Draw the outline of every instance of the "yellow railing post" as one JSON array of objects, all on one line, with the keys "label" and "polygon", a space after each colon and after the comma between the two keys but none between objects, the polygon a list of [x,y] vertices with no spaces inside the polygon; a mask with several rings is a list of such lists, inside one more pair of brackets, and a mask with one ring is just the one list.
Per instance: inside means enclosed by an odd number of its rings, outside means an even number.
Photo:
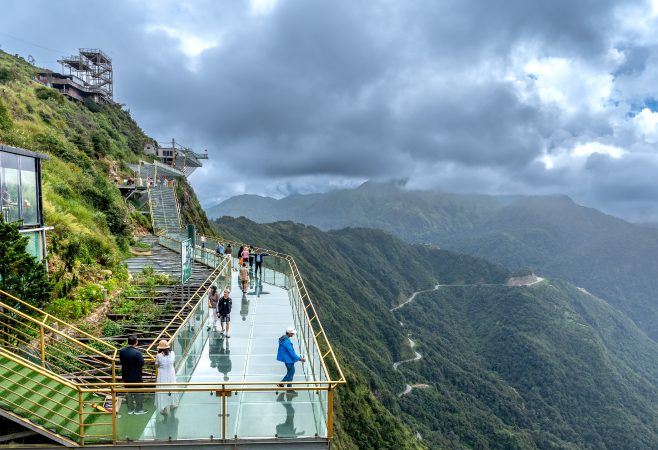
[{"label": "yellow railing post", "polygon": [[112,368],[112,383],[116,383],[116,364],[115,357],[113,357],[111,366]]},{"label": "yellow railing post", "polygon": [[117,437],[117,430],[116,417],[118,413],[117,406],[117,401],[116,392],[113,386],[111,387],[112,403],[112,434],[113,444],[116,445]]},{"label": "yellow railing post", "polygon": [[45,368],[45,341],[44,330],[43,326],[40,326],[40,339],[41,353],[41,357],[42,367]]},{"label": "yellow railing post", "polygon": [[328,390],[328,409],[327,428],[328,426],[327,435],[329,440],[331,440],[333,436],[333,390],[331,385],[329,385]]},{"label": "yellow railing post", "polygon": [[84,445],[84,417],[83,408],[84,406],[82,392],[78,386],[79,413],[79,426],[80,446]]},{"label": "yellow railing post", "polygon": [[227,415],[226,404],[226,396],[225,385],[222,385],[222,439],[226,439],[226,419]]}]

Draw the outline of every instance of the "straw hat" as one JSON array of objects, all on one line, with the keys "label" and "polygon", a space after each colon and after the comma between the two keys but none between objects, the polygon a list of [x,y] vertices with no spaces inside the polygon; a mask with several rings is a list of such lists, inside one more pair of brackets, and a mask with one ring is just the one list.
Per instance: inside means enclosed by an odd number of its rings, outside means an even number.
[{"label": "straw hat", "polygon": [[169,346],[166,340],[160,340],[159,345],[158,343],[157,349],[169,349]]}]

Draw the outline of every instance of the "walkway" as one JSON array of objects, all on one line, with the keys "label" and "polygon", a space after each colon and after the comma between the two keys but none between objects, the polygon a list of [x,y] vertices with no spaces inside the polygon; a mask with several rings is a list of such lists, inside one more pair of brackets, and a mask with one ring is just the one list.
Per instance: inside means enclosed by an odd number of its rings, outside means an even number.
[{"label": "walkway", "polygon": [[[282,276],[269,270],[264,270],[265,278],[252,276],[252,282],[247,294],[243,295],[238,287],[237,271],[232,273],[231,296],[233,303],[229,333],[230,339],[223,338],[218,331],[206,332],[207,320],[194,325],[203,328],[177,372],[177,380],[181,382],[244,382],[279,381],[285,373],[284,365],[276,360],[279,336],[283,335],[286,327],[294,324],[293,313],[287,290],[267,283],[274,281],[274,276]],[[296,398],[281,392],[241,392],[227,399],[228,418],[226,436],[231,437],[237,435],[243,438],[263,438],[305,436],[326,436],[327,431],[322,415],[319,395],[311,391],[300,391]],[[222,398],[203,392],[186,392],[180,400],[180,406],[168,418],[155,411],[153,405],[148,405],[149,413],[144,419],[149,421],[140,436],[130,436],[141,440],[160,439],[180,439],[221,438]],[[294,381],[309,379],[305,373],[307,364],[297,363]],[[293,337],[293,345],[300,356],[304,356],[298,338]]]}]

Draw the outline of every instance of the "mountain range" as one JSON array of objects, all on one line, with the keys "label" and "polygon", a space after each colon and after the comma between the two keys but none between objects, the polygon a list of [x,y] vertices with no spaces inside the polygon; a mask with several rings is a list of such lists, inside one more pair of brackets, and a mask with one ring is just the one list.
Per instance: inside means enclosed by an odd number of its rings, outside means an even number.
[{"label": "mountain range", "polygon": [[[286,221],[261,225],[248,219],[224,217],[213,222],[214,229],[226,238],[291,254],[296,260],[325,329],[333,345],[348,382],[337,389],[337,444],[340,448],[527,449],[658,449],[658,345],[625,315],[602,300],[566,282],[551,278],[529,286],[508,286],[504,283],[514,274],[509,269],[484,259],[427,245],[406,243],[392,234],[377,229],[349,228],[324,232],[317,228]],[[394,362],[412,359],[416,350],[422,358],[395,366]],[[419,292],[411,301],[392,311],[415,292]]]},{"label": "mountain range", "polygon": [[628,316],[653,339],[658,341],[658,239],[658,228],[637,225],[577,204],[568,197],[559,195],[499,199],[493,196],[452,194],[430,191],[407,190],[395,183],[381,183],[367,182],[355,189],[338,191],[326,194],[292,195],[280,200],[249,195],[233,197],[208,210],[208,217],[213,218],[225,215],[236,217],[243,216],[259,222],[290,220],[318,227],[323,230],[357,227],[376,228],[390,232],[410,243],[431,244],[485,258],[514,270],[529,266],[539,275],[563,279],[603,299]]}]

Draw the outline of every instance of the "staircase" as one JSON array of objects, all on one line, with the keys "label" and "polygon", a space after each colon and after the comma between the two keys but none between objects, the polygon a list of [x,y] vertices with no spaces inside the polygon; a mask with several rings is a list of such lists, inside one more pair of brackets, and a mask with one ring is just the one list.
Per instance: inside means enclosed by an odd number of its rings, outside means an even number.
[{"label": "staircase", "polygon": [[173,189],[168,187],[160,187],[158,188],[152,188],[148,189],[151,206],[152,224],[154,228],[165,229],[168,235],[175,235],[179,233],[181,226],[176,197]]}]

